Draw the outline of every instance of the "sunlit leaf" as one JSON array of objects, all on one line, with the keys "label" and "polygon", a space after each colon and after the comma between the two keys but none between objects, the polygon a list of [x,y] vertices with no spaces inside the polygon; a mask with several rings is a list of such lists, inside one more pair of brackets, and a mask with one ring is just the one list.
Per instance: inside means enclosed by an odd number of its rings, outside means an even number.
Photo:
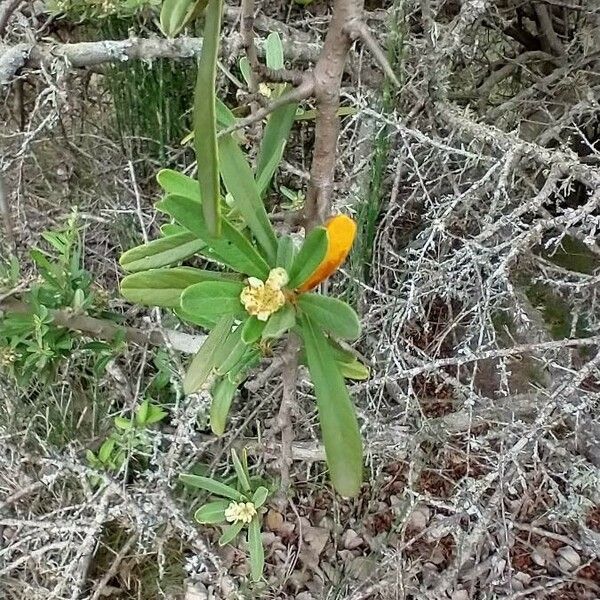
[{"label": "sunlit leaf", "polygon": [[285,65],[284,62],[284,54],[283,45],[280,37],[277,32],[271,32],[267,37],[265,44],[265,55],[268,68],[276,70],[283,69]]},{"label": "sunlit leaf", "polygon": [[190,198],[199,201],[201,200],[200,186],[198,180],[188,176],[178,171],[170,169],[162,169],[156,174],[157,181],[164,191],[168,194]]},{"label": "sunlit leaf", "polygon": [[195,284],[185,289],[181,296],[181,307],[186,313],[199,315],[204,318],[213,320],[223,315],[234,315],[240,317],[246,315],[245,310],[240,301],[240,294],[244,286],[242,282],[224,281],[209,281]]},{"label": "sunlit leaf", "polygon": [[234,448],[231,451],[232,460],[237,477],[242,489],[246,492],[251,490],[250,480],[250,476],[248,472],[247,465],[244,463],[247,461],[240,460]]},{"label": "sunlit leaf", "polygon": [[263,486],[259,486],[255,491],[252,498],[252,502],[257,509],[261,507],[264,503],[268,497],[269,493],[268,489]]},{"label": "sunlit leaf", "polygon": [[332,482],[336,490],[343,496],[355,496],[359,492],[362,481],[362,444],[354,409],[348,394],[344,381],[327,340],[318,327],[304,314],[301,319],[301,330],[310,374],[314,385],[318,411],[324,445]]}]

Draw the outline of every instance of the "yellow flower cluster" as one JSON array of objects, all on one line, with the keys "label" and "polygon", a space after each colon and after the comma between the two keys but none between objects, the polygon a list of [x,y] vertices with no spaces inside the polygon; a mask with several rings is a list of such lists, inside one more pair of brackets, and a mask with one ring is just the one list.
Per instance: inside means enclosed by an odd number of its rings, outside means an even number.
[{"label": "yellow flower cluster", "polygon": [[225,517],[228,522],[234,523],[238,522],[249,523],[257,513],[254,504],[250,502],[234,502],[236,501],[230,503],[225,512]]},{"label": "yellow flower cluster", "polygon": [[11,365],[17,360],[18,356],[10,347],[0,348],[0,366],[7,367]]},{"label": "yellow flower cluster", "polygon": [[248,284],[241,292],[240,299],[246,310],[251,315],[256,316],[259,321],[267,321],[270,315],[274,313],[282,307],[285,303],[285,296],[282,289],[288,282],[289,278],[285,269],[278,267],[270,271],[268,279],[264,282],[254,277],[248,277]]}]

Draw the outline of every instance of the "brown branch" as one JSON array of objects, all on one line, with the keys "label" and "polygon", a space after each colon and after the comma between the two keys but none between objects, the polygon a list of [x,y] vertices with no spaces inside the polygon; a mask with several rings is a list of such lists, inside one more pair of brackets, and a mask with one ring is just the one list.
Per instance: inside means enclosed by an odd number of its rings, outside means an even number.
[{"label": "brown branch", "polygon": [[[141,346],[150,345],[161,347],[169,346],[174,350],[188,354],[194,354],[204,342],[205,336],[199,335],[191,335],[173,330],[145,330],[119,325],[107,320],[93,317],[75,312],[70,309],[51,310],[50,315],[55,325],[107,341],[113,341],[122,336],[127,341]],[[16,301],[0,302],[0,311],[23,313],[27,313],[31,310],[25,303]]]},{"label": "brown branch", "polygon": [[4,37],[9,20],[12,15],[23,1],[24,0],[5,0],[5,4],[0,8],[0,38]]},{"label": "brown branch", "polygon": [[385,54],[371,32],[367,24],[363,20],[349,22],[346,30],[352,39],[359,39],[363,42],[383,71],[385,75],[389,78],[396,87],[400,87],[400,82],[397,77]]},{"label": "brown branch", "polygon": [[253,31],[254,23],[254,0],[241,0],[240,33],[244,50],[248,59],[250,66],[250,79],[249,86],[250,92],[254,94],[258,91],[258,87],[257,72],[260,67],[260,63],[258,58],[257,49],[254,40],[254,35]]},{"label": "brown branch", "polygon": [[3,175],[0,172],[0,212],[4,226],[5,236],[9,246],[14,250],[16,249],[16,243],[13,231],[13,226],[10,206],[8,200],[8,194]]},{"label": "brown branch", "polygon": [[248,116],[239,120],[234,124],[218,132],[218,138],[227,135],[260,121],[266,117],[279,107],[308,98],[313,93],[314,85],[310,72],[304,78],[302,83],[285,94],[275,99],[266,106],[255,111]]},{"label": "brown branch", "polygon": [[544,50],[551,51],[558,56],[565,56],[565,51],[561,42],[553,27],[550,11],[547,6],[536,2],[534,5],[536,16],[542,36]]},{"label": "brown branch", "polygon": [[339,133],[339,117],[337,113],[340,102],[340,91],[344,67],[352,41],[346,30],[347,26],[360,21],[365,0],[334,0],[333,13],[322,50],[314,70],[314,93],[317,102],[315,128],[315,139],[311,170],[311,177],[307,195],[305,211],[305,227],[310,229],[323,222],[329,211],[333,188],[337,154],[336,150]]},{"label": "brown branch", "polygon": [[280,458],[281,478],[281,491],[286,494],[290,485],[290,467],[292,463],[292,445],[294,438],[294,434],[292,422],[292,410],[296,402],[297,375],[298,369],[298,356],[300,348],[299,340],[294,334],[290,334],[283,356],[284,360],[282,378],[283,389],[282,398],[277,420],[277,426],[281,433],[281,454]]}]

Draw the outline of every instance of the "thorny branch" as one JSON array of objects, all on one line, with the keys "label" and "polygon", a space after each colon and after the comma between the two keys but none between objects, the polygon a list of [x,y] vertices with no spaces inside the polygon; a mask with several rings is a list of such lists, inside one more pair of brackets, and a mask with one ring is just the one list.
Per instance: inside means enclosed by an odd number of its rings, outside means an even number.
[{"label": "thorny branch", "polygon": [[[526,597],[564,586],[583,599],[598,594],[582,568],[598,554],[597,533],[588,526],[588,509],[597,499],[600,432],[595,422],[600,399],[598,217],[600,181],[597,123],[599,29],[593,4],[566,0],[525,3],[468,1],[460,3],[411,2],[404,17],[407,41],[402,59],[402,86],[390,111],[373,110],[373,99],[364,86],[342,85],[342,74],[359,77],[348,57],[362,19],[360,3],[337,0],[323,52],[314,34],[271,20],[266,30],[284,31],[287,59],[318,63],[303,75],[311,80],[319,112],[307,221],[309,226],[326,217],[337,174],[339,202],[359,211],[367,197],[375,211],[369,278],[363,281],[350,266],[348,276],[364,309],[361,351],[374,358],[374,377],[353,386],[373,478],[364,503],[349,507],[348,524],[360,532],[372,502],[388,511],[401,533],[393,546],[379,547],[366,577],[350,584],[353,598],[372,598],[401,586],[408,597],[431,599],[488,593],[498,597]],[[92,525],[104,491],[111,493],[111,515],[151,553],[160,545],[156,533],[167,523],[196,553],[195,573],[226,571],[168,491],[176,470],[220,449],[212,437],[195,431],[194,399],[171,410],[175,433],[157,432],[151,468],[132,483],[111,482],[96,496],[86,485],[86,475],[95,474],[68,448],[59,455],[26,432],[1,434],[2,485],[6,492],[0,529],[20,527],[21,535],[7,538],[10,574],[43,560],[39,573],[61,573],[56,590],[82,583],[65,565],[84,565],[80,544],[96,539]],[[310,469],[324,457],[311,419],[312,390],[299,369],[293,398],[298,408],[290,457]],[[577,571],[553,561],[550,571],[536,564],[538,585],[524,578],[515,559],[523,550],[522,531],[531,545],[538,534],[574,550],[583,562]],[[256,416],[244,403],[234,417],[237,424],[257,421],[281,399],[280,370],[291,383],[293,369],[276,358],[245,387],[268,407]],[[35,43],[30,65],[50,77],[58,66],[72,67],[53,54],[85,49],[91,59],[116,60],[120,56],[89,47]],[[258,456],[281,457],[291,448],[244,429],[232,445],[243,444]],[[368,172],[366,189],[354,186],[358,176],[378,160],[358,161],[356,148],[367,137],[381,159],[383,142],[390,144],[380,171]],[[22,161],[32,145],[55,126],[52,119],[38,129],[32,117],[31,134],[18,157]],[[178,56],[187,52],[185,37],[177,49],[159,40],[148,50],[158,56]],[[390,505],[378,492],[395,482],[384,475],[390,465],[403,481]],[[357,112],[343,121],[342,136],[336,115],[340,91]],[[421,548],[451,548],[439,567],[416,551]],[[39,517],[27,512],[33,498],[47,498],[57,502]],[[432,473],[450,487],[443,493],[429,485]],[[287,156],[293,167],[287,175],[305,174],[304,165]],[[368,535],[357,557],[371,559]],[[426,523],[413,535],[415,513]],[[268,115],[251,115],[241,126]],[[256,30],[266,17],[255,15]],[[229,38],[239,44],[242,37],[234,32]],[[282,418],[287,433],[292,421]]]}]

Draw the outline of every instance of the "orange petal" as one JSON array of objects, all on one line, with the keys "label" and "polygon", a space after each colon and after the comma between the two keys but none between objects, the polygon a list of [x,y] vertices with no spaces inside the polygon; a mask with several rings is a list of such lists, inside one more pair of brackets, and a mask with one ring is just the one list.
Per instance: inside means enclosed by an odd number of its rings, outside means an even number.
[{"label": "orange petal", "polygon": [[327,253],[322,261],[312,274],[298,289],[300,291],[307,291],[313,288],[326,279],[339,268],[346,258],[351,248],[355,238],[357,227],[355,222],[349,217],[345,215],[338,215],[331,218],[326,222],[325,227],[327,230],[329,243]]}]

